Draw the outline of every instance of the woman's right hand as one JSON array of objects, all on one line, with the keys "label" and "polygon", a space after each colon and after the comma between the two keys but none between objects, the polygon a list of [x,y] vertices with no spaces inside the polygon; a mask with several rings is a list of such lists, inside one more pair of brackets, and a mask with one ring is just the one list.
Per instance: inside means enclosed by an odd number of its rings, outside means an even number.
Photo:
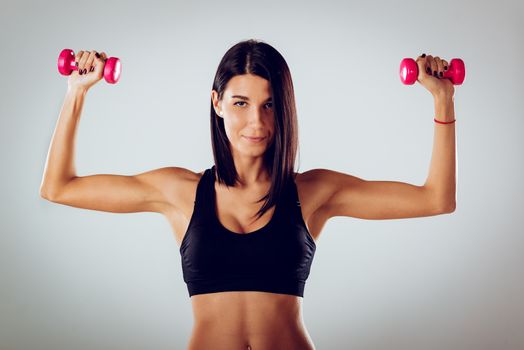
[{"label": "woman's right hand", "polygon": [[68,79],[68,89],[78,89],[86,91],[92,86],[102,79],[105,64],[107,57],[105,53],[103,52],[99,54],[95,50],[91,51],[78,51],[75,56],[75,61],[78,65],[78,70],[73,70]]}]

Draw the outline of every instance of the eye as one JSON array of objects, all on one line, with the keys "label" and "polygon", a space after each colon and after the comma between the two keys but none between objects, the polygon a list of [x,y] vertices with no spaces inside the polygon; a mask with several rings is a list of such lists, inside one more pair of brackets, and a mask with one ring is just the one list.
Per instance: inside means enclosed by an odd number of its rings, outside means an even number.
[{"label": "eye", "polygon": [[[270,102],[266,104],[266,106],[269,105],[268,109],[269,108],[272,108],[272,102]],[[238,101],[235,103],[233,104],[236,105],[239,103],[243,103],[243,104],[247,103],[243,101]]]}]

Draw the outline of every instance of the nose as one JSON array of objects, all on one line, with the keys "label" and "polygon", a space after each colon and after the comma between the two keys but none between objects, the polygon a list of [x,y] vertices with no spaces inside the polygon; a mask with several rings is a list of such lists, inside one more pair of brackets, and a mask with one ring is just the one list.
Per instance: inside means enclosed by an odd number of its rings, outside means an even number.
[{"label": "nose", "polygon": [[262,110],[264,109],[254,109],[256,110],[250,112],[249,115],[249,124],[258,125],[262,125],[265,118],[266,118],[266,114],[269,112]]}]

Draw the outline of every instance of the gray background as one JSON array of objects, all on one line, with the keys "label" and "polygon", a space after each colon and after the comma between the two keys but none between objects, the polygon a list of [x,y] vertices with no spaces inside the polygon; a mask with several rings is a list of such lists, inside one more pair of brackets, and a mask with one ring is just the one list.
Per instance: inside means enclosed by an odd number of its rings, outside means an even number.
[{"label": "gray background", "polygon": [[185,349],[192,326],[191,304],[182,277],[179,251],[166,219],[155,213],[116,214],[79,209],[46,202],[38,193],[50,141],[64,97],[67,79],[57,73],[56,59],[63,48],[103,51],[122,60],[123,71],[120,82],[114,86],[101,81],[87,95],[77,136],[76,163],[78,175],[105,173],[130,175],[165,166],[182,166],[198,172],[212,165],[209,125],[209,104],[212,79],[225,51],[240,40],[255,38],[271,43],[285,58],[292,72],[299,116],[299,172],[324,167],[372,180],[393,180],[422,185],[428,173],[434,131],[432,95],[419,84],[404,86],[399,82],[398,67],[402,57],[418,57],[422,52],[446,58],[461,57],[466,63],[467,77],[455,94],[457,149],[457,209],[452,215],[379,221],[340,217],[329,220],[321,236],[304,299],[304,320],[317,349],[524,349],[523,214],[523,84],[524,78],[523,1],[461,2],[452,1],[340,2],[226,1],[217,2],[159,1],[138,2],[2,1],[0,13],[1,182],[2,198],[0,248],[0,349]]}]

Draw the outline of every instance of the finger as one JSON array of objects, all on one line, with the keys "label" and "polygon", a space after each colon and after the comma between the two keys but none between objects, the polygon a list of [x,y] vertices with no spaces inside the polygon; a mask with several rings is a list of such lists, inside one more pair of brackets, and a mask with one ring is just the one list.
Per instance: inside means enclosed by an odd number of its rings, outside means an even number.
[{"label": "finger", "polygon": [[433,76],[432,75],[431,63],[432,57],[431,55],[427,55],[427,57],[424,53],[425,58],[423,59],[422,63],[419,67],[419,69],[425,73],[427,75]]},{"label": "finger", "polygon": [[93,63],[90,71],[94,71],[102,65],[103,65],[103,61],[100,54],[96,50],[95,53],[93,60]]},{"label": "finger", "polygon": [[101,65],[103,66],[106,60],[105,55],[106,57],[105,53],[101,52],[102,53],[96,53],[95,56],[95,62],[96,66]]},{"label": "finger", "polygon": [[85,70],[87,60],[89,56],[89,51],[82,51],[82,55],[79,61],[79,65],[78,66],[79,70],[79,74],[81,75],[85,74],[84,68]]},{"label": "finger", "polygon": [[436,56],[435,58],[435,62],[437,66],[437,77],[439,77],[439,78],[443,76],[444,66],[440,57]]},{"label": "finger", "polygon": [[78,51],[75,55],[75,64],[78,68],[79,65],[79,62],[82,56],[83,52],[84,51]]},{"label": "finger", "polygon": [[105,52],[101,52],[100,54],[102,61],[106,62],[105,61],[107,60],[107,56]]},{"label": "finger", "polygon": [[444,60],[442,60],[442,62],[444,66],[444,71],[447,71],[449,69],[449,65],[448,61]]},{"label": "finger", "polygon": [[423,54],[417,57],[416,61],[423,60],[425,60],[426,56],[427,55],[423,53]]},{"label": "finger", "polygon": [[94,63],[96,51],[93,50],[89,52],[89,55],[86,61],[86,66],[87,72],[92,72],[94,69]]},{"label": "finger", "polygon": [[421,54],[423,55],[418,56],[416,60],[417,65],[420,72],[424,72],[425,74],[429,74],[429,70],[426,69],[427,63],[427,59],[426,54]]},{"label": "finger", "polygon": [[437,65],[433,56],[432,55],[428,55],[427,58],[427,68],[429,68],[429,70],[427,70],[429,75],[436,76],[437,74]]}]

